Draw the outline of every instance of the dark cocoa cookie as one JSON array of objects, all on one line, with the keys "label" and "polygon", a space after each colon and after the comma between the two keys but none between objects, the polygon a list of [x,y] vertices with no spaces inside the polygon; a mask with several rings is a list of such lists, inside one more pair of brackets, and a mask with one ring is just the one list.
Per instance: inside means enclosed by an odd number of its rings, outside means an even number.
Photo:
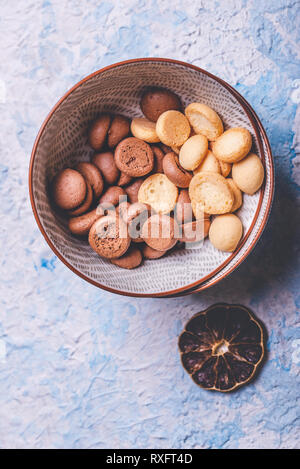
[{"label": "dark cocoa cookie", "polygon": [[126,220],[128,210],[131,204],[127,201],[124,201],[119,204],[116,209],[116,213],[125,221],[125,218]]},{"label": "dark cocoa cookie", "polygon": [[151,206],[137,202],[131,205],[130,206],[127,211],[123,216],[124,221],[128,224],[128,231],[131,238],[133,242],[139,243],[143,242],[142,233],[142,229],[145,222],[151,214]]},{"label": "dark cocoa cookie", "polygon": [[105,216],[109,215],[113,215],[117,214],[117,210],[114,204],[107,202],[103,202],[105,203],[98,204],[97,209]]},{"label": "dark cocoa cookie", "polygon": [[126,192],[121,187],[117,186],[110,186],[101,197],[99,201],[100,205],[108,203],[113,205],[116,206],[125,198],[127,198]]},{"label": "dark cocoa cookie", "polygon": [[176,244],[179,231],[178,223],[172,218],[167,215],[155,214],[147,219],[143,226],[141,235],[147,245],[156,250],[161,251],[166,251],[172,248]]},{"label": "dark cocoa cookie", "polygon": [[106,184],[110,185],[114,185],[117,181],[120,175],[120,172],[117,167],[115,163],[114,156],[112,152],[104,152],[102,153],[96,153],[92,159],[92,163],[97,166],[99,170],[100,170]]},{"label": "dark cocoa cookie", "polygon": [[165,251],[159,251],[152,248],[146,244],[141,247],[144,258],[149,260],[154,259],[152,260],[160,258],[167,252]]},{"label": "dark cocoa cookie", "polygon": [[181,103],[179,97],[174,93],[166,89],[160,88],[151,88],[144,92],[140,103],[141,109],[144,115],[151,121],[156,122],[159,116],[164,112],[170,110],[181,110]]},{"label": "dark cocoa cookie", "polygon": [[178,223],[180,224],[187,223],[193,220],[193,214],[191,202],[187,189],[182,189],[179,194],[176,205],[175,217]]},{"label": "dark cocoa cookie", "polygon": [[129,198],[130,203],[133,203],[138,202],[138,193],[141,186],[144,180],[141,178],[137,179],[132,183],[125,188],[125,192],[126,192]]},{"label": "dark cocoa cookie", "polygon": [[85,236],[88,234],[91,227],[95,221],[99,218],[104,215],[103,211],[99,210],[97,208],[93,210],[82,215],[77,217],[73,217],[69,219],[68,224],[69,229],[73,234],[81,236]]},{"label": "dark cocoa cookie", "polygon": [[61,171],[55,176],[52,182],[51,186],[51,190],[52,196],[54,201],[57,206],[64,210],[70,210],[74,209],[83,203],[86,197],[87,190],[87,186],[86,182],[84,178],[79,172],[69,168]]},{"label": "dark cocoa cookie", "polygon": [[103,114],[97,118],[92,124],[89,130],[88,137],[88,141],[92,148],[96,150],[100,150],[104,144],[106,139],[107,134],[110,126],[111,120],[111,116],[108,114]]},{"label": "dark cocoa cookie", "polygon": [[75,209],[68,211],[69,215],[73,217],[81,215],[88,211],[93,201],[93,191],[91,185],[87,182],[86,181],[87,190],[85,199],[81,205]]},{"label": "dark cocoa cookie", "polygon": [[107,215],[97,220],[92,226],[89,233],[89,244],[94,251],[102,257],[110,259],[121,257],[128,250],[130,243],[130,238],[128,234],[127,226],[121,219],[121,218],[115,215]]},{"label": "dark cocoa cookie", "polygon": [[143,176],[151,172],[153,168],[154,162],[154,158],[152,150],[150,146],[144,141],[134,137],[130,137],[121,141],[116,148],[115,153],[115,163],[118,169],[128,175],[134,177],[138,177]]},{"label": "dark cocoa cookie", "polygon": [[130,176],[126,174],[121,172],[119,179],[117,183],[118,186],[125,186],[129,184],[132,180],[133,178]]},{"label": "dark cocoa cookie", "polygon": [[112,119],[107,138],[108,147],[112,149],[115,148],[120,141],[129,135],[130,129],[130,123],[129,119],[121,115],[115,115]]},{"label": "dark cocoa cookie", "polygon": [[190,182],[192,178],[191,174],[183,168],[180,165],[178,157],[174,152],[170,152],[165,155],[163,159],[163,171],[170,181],[174,183],[177,187],[184,188],[189,187]]},{"label": "dark cocoa cookie", "polygon": [[186,243],[191,242],[198,242],[202,240],[208,235],[210,224],[210,220],[208,219],[204,219],[202,220],[193,221],[186,223],[185,223],[180,227],[182,231],[181,237],[180,237],[179,241]]},{"label": "dark cocoa cookie", "polygon": [[102,193],[104,185],[104,182],[100,171],[97,166],[91,163],[87,162],[82,162],[78,164],[77,164],[75,168],[78,171],[83,175],[85,179],[91,186],[93,190],[95,200],[96,199],[98,199]]},{"label": "dark cocoa cookie", "polygon": [[111,263],[125,269],[132,269],[138,267],[141,263],[143,258],[140,250],[135,246],[131,246],[128,250],[123,256],[116,259],[111,259]]},{"label": "dark cocoa cookie", "polygon": [[164,153],[165,154],[170,153],[168,152],[172,152],[172,148],[162,143],[159,143],[158,145]]},{"label": "dark cocoa cookie", "polygon": [[153,146],[155,145],[151,146],[154,156],[154,162],[153,173],[163,173],[163,165],[164,153],[157,145]]},{"label": "dark cocoa cookie", "polygon": [[134,219],[143,213],[145,212],[148,217],[151,213],[151,207],[147,204],[136,202],[136,203],[129,205],[126,211],[123,215],[123,219],[125,223],[129,223]]}]

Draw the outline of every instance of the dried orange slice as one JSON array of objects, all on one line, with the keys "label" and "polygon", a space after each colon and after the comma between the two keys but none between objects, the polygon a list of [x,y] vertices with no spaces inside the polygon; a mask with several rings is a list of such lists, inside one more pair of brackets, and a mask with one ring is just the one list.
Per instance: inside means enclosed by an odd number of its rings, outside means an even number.
[{"label": "dried orange slice", "polygon": [[183,366],[197,385],[205,389],[225,392],[232,391],[245,384],[253,378],[264,356],[264,336],[262,327],[247,308],[239,305],[216,304],[197,314],[189,320],[179,338],[179,347]]}]

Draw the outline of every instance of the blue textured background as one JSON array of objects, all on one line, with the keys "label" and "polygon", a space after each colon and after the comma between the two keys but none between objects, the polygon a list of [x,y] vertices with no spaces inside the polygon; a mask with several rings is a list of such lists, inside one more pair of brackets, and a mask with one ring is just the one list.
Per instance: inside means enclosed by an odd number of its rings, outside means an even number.
[{"label": "blue textured background", "polygon": [[[35,448],[131,448],[293,448],[299,446],[299,372],[300,358],[298,231],[299,214],[300,90],[300,1],[280,0],[173,1],[171,10],[169,1],[126,0],[113,2],[96,0],[11,0],[1,5],[0,32],[1,55],[0,68],[0,101],[1,123],[0,137],[1,247],[0,322],[0,447]],[[169,57],[188,61],[202,67],[226,80],[243,94],[254,107],[266,128],[271,142],[277,170],[275,203],[268,227],[255,250],[241,267],[227,279],[203,293],[179,299],[135,299],[116,296],[97,289],[74,275],[53,255],[37,228],[29,203],[27,181],[29,159],[34,139],[45,116],[62,94],[80,79],[103,66],[125,59],[144,56]],[[194,313],[217,301],[237,302],[250,306],[266,325],[268,332],[268,359],[256,381],[236,393],[228,395],[207,392],[196,387],[181,367],[177,347],[177,337],[187,319]]]}]

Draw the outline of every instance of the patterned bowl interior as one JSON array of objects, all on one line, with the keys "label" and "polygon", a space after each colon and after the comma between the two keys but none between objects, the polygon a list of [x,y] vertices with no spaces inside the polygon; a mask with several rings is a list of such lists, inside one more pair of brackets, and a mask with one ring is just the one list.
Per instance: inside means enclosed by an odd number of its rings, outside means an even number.
[{"label": "patterned bowl interior", "polygon": [[[114,291],[132,294],[168,294],[179,289],[187,289],[193,284],[211,281],[221,275],[224,270],[238,262],[247,246],[253,241],[266,211],[271,185],[269,174],[271,164],[258,132],[253,126],[245,110],[231,92],[218,81],[202,72],[178,63],[153,60],[125,63],[110,68],[89,78],[74,89],[56,108],[47,121],[37,143],[32,170],[32,194],[37,215],[46,235],[58,253],[68,265],[89,280]],[[131,271],[123,270],[100,257],[92,251],[87,242],[76,238],[69,233],[64,220],[59,217],[51,205],[48,196],[48,183],[61,168],[72,166],[83,160],[89,161],[94,151],[87,145],[87,129],[90,123],[100,112],[107,111],[119,113],[130,117],[142,115],[139,106],[139,101],[144,88],[153,85],[166,87],[177,93],[182,99],[184,105],[194,101],[204,102],[216,110],[221,117],[226,128],[236,126],[243,126],[251,132],[253,139],[253,149],[264,162],[267,176],[263,190],[253,196],[244,195],[244,203],[238,214],[243,222],[245,243],[234,255],[217,251],[207,239],[198,249],[175,249],[165,257],[154,261],[145,261],[141,267]]]}]

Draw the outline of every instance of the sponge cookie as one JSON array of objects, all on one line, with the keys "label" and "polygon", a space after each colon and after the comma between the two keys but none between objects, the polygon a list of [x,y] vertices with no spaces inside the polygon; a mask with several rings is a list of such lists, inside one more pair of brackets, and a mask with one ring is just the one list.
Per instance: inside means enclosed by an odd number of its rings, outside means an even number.
[{"label": "sponge cookie", "polygon": [[193,171],[195,175],[199,172],[204,171],[219,173],[221,173],[221,170],[219,161],[214,155],[211,150],[208,150],[206,155],[204,159],[200,165]]},{"label": "sponge cookie", "polygon": [[250,153],[246,158],[239,162],[234,164],[232,168],[232,176],[234,181],[239,188],[244,192],[252,196],[261,186],[263,182],[264,178],[264,168],[260,159],[256,154]]},{"label": "sponge cookie", "polygon": [[161,142],[165,144],[165,145],[179,147],[187,140],[190,134],[190,127],[189,123],[187,119],[182,113],[178,111],[171,110],[167,111],[160,115],[156,123],[156,132]]},{"label": "sponge cookie", "polygon": [[134,177],[138,177],[143,176],[147,174],[152,171],[154,163],[154,158],[153,153],[151,147],[147,143],[140,139],[135,137],[128,137],[120,142],[117,146],[115,152],[115,161],[116,165],[120,171],[130,176]]},{"label": "sponge cookie", "polygon": [[110,215],[104,216],[97,220],[92,226],[89,233],[89,244],[94,251],[102,257],[110,259],[121,257],[128,250],[130,243],[130,238],[128,234],[127,226],[119,217],[115,215]]},{"label": "sponge cookie", "polygon": [[134,137],[141,139],[149,143],[156,143],[160,142],[156,132],[156,127],[155,123],[145,118],[134,118],[131,123],[131,132]]},{"label": "sponge cookie", "polygon": [[231,190],[224,177],[219,174],[210,172],[199,172],[193,177],[189,187],[189,195],[192,202],[196,202],[203,211],[209,214],[221,214],[230,212],[234,201],[234,198]]},{"label": "sponge cookie", "polygon": [[208,142],[207,138],[203,135],[194,135],[187,140],[182,146],[180,150],[179,157],[179,161],[181,165],[184,169],[192,171],[196,169],[201,163],[204,159],[207,154],[208,148]]},{"label": "sponge cookie", "polygon": [[204,212],[203,210],[203,206],[200,202],[199,204],[195,199],[192,199],[191,202],[192,212],[196,220],[200,220],[204,218],[209,218],[210,216],[209,214]]},{"label": "sponge cookie", "polygon": [[231,212],[234,212],[240,208],[242,204],[243,200],[243,198],[241,190],[238,188],[233,179],[229,178],[227,178],[226,181],[232,191],[234,197],[234,201],[231,210]]},{"label": "sponge cookie", "polygon": [[242,224],[240,220],[236,215],[232,214],[227,214],[216,217],[211,224],[209,231],[209,238],[214,247],[222,251],[229,252],[233,252],[236,248],[241,238],[243,233],[243,229]]},{"label": "sponge cookie", "polygon": [[221,173],[224,177],[227,177],[231,171],[232,165],[231,163],[227,163],[223,161],[219,160],[218,160],[219,162]]},{"label": "sponge cookie", "polygon": [[197,134],[201,134],[206,136],[208,140],[214,140],[222,134],[223,130],[223,125],[221,120],[217,113],[211,108],[205,104],[201,103],[190,103],[185,110],[185,113],[193,129]]},{"label": "sponge cookie", "polygon": [[224,132],[216,141],[212,143],[212,150],[215,156],[222,161],[229,163],[234,163],[244,158],[249,152],[251,148],[252,144],[252,138],[250,133],[247,129],[240,127],[235,127],[237,128],[232,128]]},{"label": "sponge cookie", "polygon": [[171,182],[165,174],[158,173],[148,177],[145,181],[144,181],[139,189],[138,196],[138,201],[144,204],[148,204],[157,212],[162,214],[166,214],[173,210],[175,207],[178,195],[178,190],[176,186]]}]

